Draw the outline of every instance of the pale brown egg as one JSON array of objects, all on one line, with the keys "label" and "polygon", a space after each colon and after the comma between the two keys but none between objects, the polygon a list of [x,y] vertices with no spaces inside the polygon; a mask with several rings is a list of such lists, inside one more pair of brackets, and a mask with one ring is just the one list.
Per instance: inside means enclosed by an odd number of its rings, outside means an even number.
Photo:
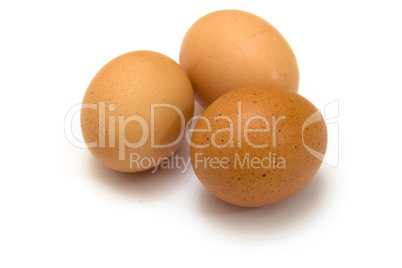
[{"label": "pale brown egg", "polygon": [[106,166],[117,171],[134,172],[150,169],[158,165],[180,146],[184,138],[185,123],[192,117],[194,110],[194,97],[191,83],[182,68],[174,61],[168,57],[159,53],[150,51],[134,51],[119,56],[108,63],[98,72],[90,83],[83,99],[81,114],[81,126],[83,137],[89,149],[96,159]]},{"label": "pale brown egg", "polygon": [[306,185],[318,170],[323,160],[327,145],[327,132],[326,125],[322,116],[315,106],[299,94],[270,87],[260,86],[251,86],[229,92],[220,97],[206,109],[197,123],[192,136],[192,142],[190,152],[192,165],[195,173],[201,182],[212,194],[229,203],[246,207],[257,207],[272,204],[282,200],[294,194]]},{"label": "pale brown egg", "polygon": [[188,75],[194,88],[197,100],[205,107],[211,103],[220,96],[232,90],[249,85],[262,85],[271,86],[285,90],[297,92],[299,83],[299,72],[297,62],[294,54],[288,43],[278,30],[262,18],[247,12],[235,10],[221,10],[206,15],[194,23],[186,34],[182,42],[180,53],[180,64]]}]

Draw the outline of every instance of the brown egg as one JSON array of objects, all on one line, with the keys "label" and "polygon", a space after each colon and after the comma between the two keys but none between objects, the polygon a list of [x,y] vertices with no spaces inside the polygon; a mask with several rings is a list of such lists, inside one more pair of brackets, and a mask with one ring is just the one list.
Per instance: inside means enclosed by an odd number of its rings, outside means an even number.
[{"label": "brown egg", "polygon": [[282,89],[297,92],[299,83],[299,74],[297,62],[291,48],[283,36],[273,26],[263,19],[255,15],[243,11],[233,10],[221,10],[206,15],[194,23],[186,34],[182,42],[180,53],[180,64],[188,75],[194,88],[198,101],[205,107],[222,95],[232,90],[249,85],[262,85],[271,86]]},{"label": "brown egg", "polygon": [[322,116],[315,106],[306,99],[296,93],[263,86],[251,86],[229,92],[220,97],[206,109],[197,123],[192,136],[190,153],[192,165],[196,175],[201,182],[212,194],[225,201],[239,206],[250,207],[257,207],[272,204],[282,200],[294,194],[306,185],[318,170],[322,162],[327,147],[327,132],[326,125]]},{"label": "brown egg", "polygon": [[160,164],[168,156],[178,148],[183,140],[185,125],[192,116],[194,111],[194,97],[191,84],[186,74],[178,64],[168,57],[159,53],[150,51],[135,51],[121,55],[107,63],[96,75],[91,82],[84,96],[81,113],[81,126],[83,137],[92,154],[103,164],[112,169],[125,172],[136,172],[152,168]]}]

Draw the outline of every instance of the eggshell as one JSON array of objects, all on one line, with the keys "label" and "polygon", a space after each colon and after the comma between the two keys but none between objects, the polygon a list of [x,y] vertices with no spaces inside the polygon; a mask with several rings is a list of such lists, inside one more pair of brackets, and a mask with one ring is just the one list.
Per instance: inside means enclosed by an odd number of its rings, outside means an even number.
[{"label": "eggshell", "polygon": [[192,116],[194,111],[194,96],[191,84],[186,74],[178,64],[168,57],[159,53],[150,51],[135,51],[121,55],[107,63],[95,76],[89,85],[83,99],[81,114],[81,126],[83,137],[93,155],[103,164],[112,169],[125,172],[136,172],[152,168],[158,164],[178,148],[183,140],[185,125]]},{"label": "eggshell", "polygon": [[221,10],[206,15],[194,23],[186,34],[182,42],[180,53],[180,64],[188,75],[194,88],[198,101],[205,107],[211,103],[220,96],[232,90],[249,85],[265,85],[297,92],[299,83],[299,71],[295,56],[291,48],[283,36],[273,26],[263,19],[253,14],[237,10]]},{"label": "eggshell", "polygon": [[251,86],[232,91],[220,97],[206,109],[197,123],[192,136],[192,142],[190,152],[192,165],[195,173],[200,181],[212,194],[225,201],[239,206],[250,207],[257,207],[272,204],[282,200],[296,193],[308,183],[320,167],[327,147],[327,132],[326,125],[322,116],[315,106],[306,99],[296,93],[265,86]]}]

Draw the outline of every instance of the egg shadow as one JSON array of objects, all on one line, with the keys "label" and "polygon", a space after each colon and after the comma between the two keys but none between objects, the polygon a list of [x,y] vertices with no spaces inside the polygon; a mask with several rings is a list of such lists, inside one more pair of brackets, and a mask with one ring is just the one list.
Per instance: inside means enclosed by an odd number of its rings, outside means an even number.
[{"label": "egg shadow", "polygon": [[[91,178],[98,184],[109,191],[135,199],[141,202],[147,202],[162,198],[178,187],[183,187],[188,181],[189,170],[191,170],[191,164],[186,168],[183,163],[177,164],[174,160],[172,165],[169,158],[169,168],[162,168],[160,165],[154,173],[152,169],[136,173],[125,173],[112,170],[99,163],[92,155],[88,154],[88,157],[86,165],[88,170],[89,176]],[[185,141],[175,153],[174,156],[187,161],[189,158],[189,145]]]},{"label": "egg shadow", "polygon": [[319,217],[323,214],[324,207],[328,205],[328,193],[330,178],[320,170],[309,183],[300,191],[287,199],[272,205],[258,208],[244,208],[229,204],[219,199],[211,194],[203,187],[199,190],[198,196],[199,216],[201,219],[202,229],[213,236],[221,239],[244,243],[265,243],[271,240],[285,239],[290,237],[319,221]]}]

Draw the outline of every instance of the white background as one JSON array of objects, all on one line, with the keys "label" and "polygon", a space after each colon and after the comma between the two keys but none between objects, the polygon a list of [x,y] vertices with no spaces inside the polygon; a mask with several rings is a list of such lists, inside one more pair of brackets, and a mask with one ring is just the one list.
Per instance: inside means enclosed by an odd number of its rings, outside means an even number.
[{"label": "white background", "polygon": [[[296,267],[359,267],[370,264],[374,267],[401,267],[402,219],[401,132],[402,22],[398,1],[299,1],[160,1],[67,1],[63,4],[57,1],[2,1],[0,5],[0,116],[1,120],[0,221],[0,267]],[[227,8],[246,10],[260,16],[275,26],[290,43],[298,60],[301,78],[299,92],[320,108],[333,101],[339,100],[339,117],[334,118],[339,128],[339,143],[335,131],[330,132],[330,144],[339,144],[339,162],[337,168],[324,164],[313,180],[301,191],[287,200],[271,206],[255,209],[240,208],[222,202],[210,195],[198,181],[191,169],[181,174],[182,169],[155,173],[122,174],[108,170],[96,162],[87,150],[73,147],[64,136],[64,118],[70,108],[80,102],[91,79],[106,62],[125,52],[142,49],[154,50],[165,54],[177,61],[182,38],[193,22],[209,12]],[[80,136],[79,119],[73,120],[73,131]],[[188,157],[188,145],[180,148],[178,155]],[[337,151],[332,148],[330,158],[337,159]]]}]

